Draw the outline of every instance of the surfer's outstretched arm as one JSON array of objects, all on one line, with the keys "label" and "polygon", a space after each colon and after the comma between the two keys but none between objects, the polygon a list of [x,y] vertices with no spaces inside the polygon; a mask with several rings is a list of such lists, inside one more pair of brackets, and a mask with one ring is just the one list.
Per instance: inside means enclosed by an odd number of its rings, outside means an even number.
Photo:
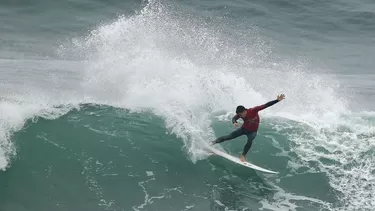
[{"label": "surfer's outstretched arm", "polygon": [[270,101],[262,105],[253,107],[252,109],[256,111],[260,111],[271,106],[284,99],[285,95],[283,94],[280,95],[276,97],[278,98],[276,100]]}]

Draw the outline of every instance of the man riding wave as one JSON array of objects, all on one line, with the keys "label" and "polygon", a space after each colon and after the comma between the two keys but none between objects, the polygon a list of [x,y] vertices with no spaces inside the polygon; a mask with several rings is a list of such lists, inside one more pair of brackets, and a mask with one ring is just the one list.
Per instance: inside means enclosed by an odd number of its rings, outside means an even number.
[{"label": "man riding wave", "polygon": [[237,127],[238,125],[237,120],[242,117],[243,121],[242,127],[225,136],[222,136],[211,142],[215,144],[219,143],[236,138],[243,135],[247,135],[247,142],[240,157],[241,162],[245,162],[245,157],[247,153],[250,149],[252,145],[252,142],[256,137],[260,121],[259,117],[258,112],[275,104],[285,98],[285,94],[278,95],[276,100],[270,101],[262,105],[256,106],[252,108],[246,108],[241,105],[237,106],[236,111],[236,115],[232,119],[232,123]]}]

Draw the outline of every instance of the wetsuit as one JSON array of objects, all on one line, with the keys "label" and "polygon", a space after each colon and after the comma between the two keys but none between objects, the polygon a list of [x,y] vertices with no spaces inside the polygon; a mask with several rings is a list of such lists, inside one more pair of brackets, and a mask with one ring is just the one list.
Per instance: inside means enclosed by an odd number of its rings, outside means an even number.
[{"label": "wetsuit", "polygon": [[259,117],[258,112],[279,102],[278,100],[272,100],[274,101],[270,101],[265,104],[251,108],[247,109],[247,114],[245,118],[240,117],[237,113],[232,119],[232,124],[237,123],[238,118],[242,118],[244,123],[243,124],[240,128],[234,131],[228,135],[219,137],[213,142],[214,144],[223,142],[229,140],[233,139],[242,135],[246,135],[247,137],[247,142],[245,146],[244,145],[243,153],[242,153],[245,157],[251,146],[253,141],[257,134],[257,132],[259,125],[260,120]]}]

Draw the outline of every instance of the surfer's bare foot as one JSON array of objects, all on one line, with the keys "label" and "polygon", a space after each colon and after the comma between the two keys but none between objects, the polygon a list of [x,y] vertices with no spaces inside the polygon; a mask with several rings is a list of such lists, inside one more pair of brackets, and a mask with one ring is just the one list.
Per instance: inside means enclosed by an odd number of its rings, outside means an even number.
[{"label": "surfer's bare foot", "polygon": [[241,154],[240,159],[242,162],[246,162],[245,157],[246,156],[242,155]]}]

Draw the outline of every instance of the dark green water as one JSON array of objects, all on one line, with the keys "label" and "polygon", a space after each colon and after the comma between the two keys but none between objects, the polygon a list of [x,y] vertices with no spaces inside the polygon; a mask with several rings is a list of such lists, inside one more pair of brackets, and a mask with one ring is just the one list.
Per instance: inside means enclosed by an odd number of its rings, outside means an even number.
[{"label": "dark green water", "polygon": [[[288,207],[301,206],[305,210],[321,207],[337,200],[324,172],[307,173],[308,168],[301,168],[298,173],[292,173],[288,163],[294,155],[284,156],[282,151],[290,151],[287,139],[270,128],[266,121],[247,159],[267,168],[279,171],[279,175],[266,175],[238,166],[219,157],[213,157],[193,163],[181,147],[182,142],[174,135],[166,134],[163,120],[151,114],[130,113],[124,110],[107,107],[86,106],[78,111],[74,110],[55,120],[39,119],[36,123],[28,122],[25,128],[13,136],[19,154],[12,162],[12,167],[1,175],[1,191],[2,206],[4,210],[139,210],[182,210],[187,209],[206,210],[237,209],[252,209],[270,206],[276,208],[276,205]],[[246,139],[242,138],[224,144],[230,152],[235,154],[240,152]],[[215,122],[212,127],[221,132],[230,132],[225,123]],[[277,139],[276,144],[272,139]]]},{"label": "dark green water", "polygon": [[[288,210],[338,210],[372,210],[375,205],[375,152],[374,75],[372,69],[374,65],[374,4],[369,1],[262,1],[150,1],[85,1],[51,2],[39,0],[32,2],[0,2],[0,79],[0,211],[99,210]],[[230,123],[235,107],[240,104],[250,107],[262,104],[274,99],[285,92],[286,100],[260,112],[261,126],[247,158],[250,162],[281,173],[275,175],[265,174],[237,165],[222,158],[205,154],[200,144],[235,130]],[[245,136],[219,145],[227,152],[236,156],[240,154],[246,141]]]}]

